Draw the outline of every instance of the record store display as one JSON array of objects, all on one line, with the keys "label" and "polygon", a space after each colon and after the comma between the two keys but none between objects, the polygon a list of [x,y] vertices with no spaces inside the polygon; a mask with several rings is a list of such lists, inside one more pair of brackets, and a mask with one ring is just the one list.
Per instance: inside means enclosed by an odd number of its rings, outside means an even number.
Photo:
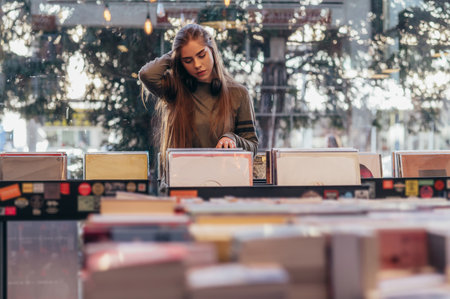
[{"label": "record store display", "polygon": [[[0,181],[0,225],[3,238],[1,291],[9,299],[34,298],[38,299],[69,298],[79,299],[124,298],[235,298],[294,299],[299,298],[336,299],[359,298],[411,298],[417,294],[426,298],[443,298],[450,296],[448,251],[450,242],[450,178],[444,175],[404,177],[409,169],[434,170],[427,174],[444,174],[437,167],[445,168],[447,153],[398,153],[393,165],[402,177],[382,177],[380,154],[361,153],[353,149],[273,149],[254,158],[251,153],[238,149],[172,149],[168,150],[164,178],[170,184],[166,193],[151,194],[148,159],[148,152],[119,152],[86,154],[84,172],[88,180],[39,180],[33,167],[28,168],[34,175],[23,173],[25,179]],[[54,155],[40,170],[47,169],[66,174],[65,161],[62,154]],[[259,163],[256,177],[252,163]],[[26,154],[19,159],[31,159]],[[266,170],[266,179],[260,174]]]}]

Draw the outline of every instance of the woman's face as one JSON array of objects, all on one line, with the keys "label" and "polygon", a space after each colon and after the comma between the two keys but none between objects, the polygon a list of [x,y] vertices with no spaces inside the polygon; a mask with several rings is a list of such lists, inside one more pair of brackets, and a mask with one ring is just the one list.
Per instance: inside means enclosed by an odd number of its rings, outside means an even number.
[{"label": "woman's face", "polygon": [[199,39],[197,40],[190,40],[185,46],[181,48],[181,60],[184,67],[189,74],[201,82],[210,83],[213,78],[213,74],[212,72],[214,65],[214,59],[210,48],[206,45]]}]

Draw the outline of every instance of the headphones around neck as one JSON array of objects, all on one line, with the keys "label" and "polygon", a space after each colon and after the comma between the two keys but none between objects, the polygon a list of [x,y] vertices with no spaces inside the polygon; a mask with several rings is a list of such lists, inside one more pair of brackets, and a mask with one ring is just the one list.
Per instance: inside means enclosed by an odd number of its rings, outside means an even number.
[{"label": "headphones around neck", "polygon": [[[216,78],[213,78],[210,84],[210,90],[212,95],[215,96],[219,95],[220,92],[222,88],[222,83],[220,79]],[[198,81],[194,78],[191,76],[189,76],[185,79],[185,83],[189,90],[189,91],[194,92],[195,92],[198,86]]]},{"label": "headphones around neck", "polygon": [[215,78],[211,80],[210,86],[211,94],[214,96],[220,95],[219,94],[222,88],[222,83],[220,79],[216,78]]}]

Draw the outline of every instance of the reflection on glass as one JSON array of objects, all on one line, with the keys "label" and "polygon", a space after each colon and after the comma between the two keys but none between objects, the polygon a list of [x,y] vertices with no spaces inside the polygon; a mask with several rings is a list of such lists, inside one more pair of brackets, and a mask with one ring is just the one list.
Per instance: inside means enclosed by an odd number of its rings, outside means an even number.
[{"label": "reflection on glass", "polygon": [[[107,4],[115,15],[107,22],[102,17],[106,3],[90,1],[22,1],[8,0],[1,2],[0,59],[0,92],[1,124],[7,138],[1,143],[3,151],[62,150],[67,151],[148,150],[152,159],[156,156],[154,150],[152,118],[154,98],[144,108],[140,96],[141,87],[137,83],[137,71],[146,62],[168,51],[176,30],[186,23],[201,21],[207,23],[219,44],[227,68],[238,81],[246,85],[254,100],[261,150],[273,147],[325,147],[325,136],[332,133],[340,136],[343,146],[356,148],[362,151],[376,151],[387,157],[395,149],[444,149],[450,146],[450,131],[448,101],[450,94],[450,56],[449,33],[450,4],[446,1],[407,0],[343,1],[274,1],[269,5],[264,2],[242,1],[221,2],[161,1],[157,3],[120,1]],[[152,20],[153,32],[149,35],[143,30],[147,18]]]}]

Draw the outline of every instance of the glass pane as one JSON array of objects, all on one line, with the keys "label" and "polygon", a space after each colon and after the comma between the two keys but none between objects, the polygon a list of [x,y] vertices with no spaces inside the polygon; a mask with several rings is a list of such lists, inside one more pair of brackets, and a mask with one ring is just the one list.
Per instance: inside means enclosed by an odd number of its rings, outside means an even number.
[{"label": "glass pane", "polygon": [[[326,1],[318,0],[290,1],[232,1],[227,8],[222,1],[163,0],[153,3],[142,1],[119,1],[111,2],[48,0],[3,0],[1,4],[0,57],[0,104],[1,112],[0,149],[6,151],[65,151],[72,154],[75,150],[80,158],[87,151],[117,151],[144,150],[150,152],[152,170],[156,166],[158,128],[155,113],[156,98],[150,97],[144,106],[137,73],[144,64],[169,51],[177,30],[187,23],[196,22],[203,24],[214,36],[226,67],[234,79],[248,88],[254,104],[261,151],[275,147],[326,147],[331,135],[340,145],[383,154],[384,174],[389,176],[391,152],[395,150],[418,149],[447,149],[450,144],[450,114],[448,106],[450,80],[449,61],[449,1],[403,0]],[[144,27],[150,19],[152,32],[146,32]],[[112,19],[106,21],[104,12],[108,10]]]}]

